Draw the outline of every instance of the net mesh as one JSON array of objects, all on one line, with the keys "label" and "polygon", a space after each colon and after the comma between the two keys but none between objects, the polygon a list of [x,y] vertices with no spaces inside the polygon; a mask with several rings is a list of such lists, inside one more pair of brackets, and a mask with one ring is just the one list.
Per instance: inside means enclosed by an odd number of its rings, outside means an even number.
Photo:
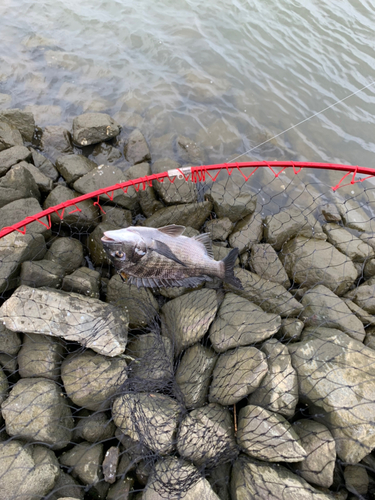
[{"label": "net mesh", "polygon": [[[169,160],[138,164],[125,171],[113,165],[92,166],[87,173],[69,168],[69,161],[87,160],[84,155],[68,155],[57,162],[61,179],[43,190],[21,162],[2,173],[2,190],[21,179],[30,186],[18,199],[4,198],[0,210],[1,230],[45,209],[28,226],[20,225],[0,238],[0,500],[76,498],[81,499],[283,499],[371,498],[374,493],[375,448],[375,279],[374,180],[353,170],[301,169],[295,164],[246,168],[237,165],[209,170],[188,168],[164,175]],[[140,288],[123,281],[114,270],[100,242],[104,232],[134,225],[158,228],[170,224],[185,225],[187,237],[210,232],[215,260],[223,260],[234,247],[240,251],[233,271],[244,287],[242,291],[216,278],[192,288]],[[41,173],[40,154],[33,150],[34,166]],[[120,189],[106,188],[122,182]]]}]

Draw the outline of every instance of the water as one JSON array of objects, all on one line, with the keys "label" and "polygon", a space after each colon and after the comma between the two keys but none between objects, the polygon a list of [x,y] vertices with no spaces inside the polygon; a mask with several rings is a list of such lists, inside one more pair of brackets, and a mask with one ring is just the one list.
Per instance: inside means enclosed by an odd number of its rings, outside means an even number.
[{"label": "water", "polygon": [[[181,134],[195,141],[202,149],[202,161],[209,163],[230,160],[375,80],[375,10],[369,0],[304,1],[268,0],[203,2],[196,0],[131,1],[125,0],[2,0],[0,6],[1,57],[0,74],[0,92],[12,95],[12,100],[2,106],[21,107],[32,106],[40,126],[63,123],[70,128],[73,116],[86,111],[108,112],[124,126],[140,128],[156,152],[162,156],[170,133]],[[252,158],[339,162],[372,167],[374,162],[375,142],[375,85],[250,152]]]}]

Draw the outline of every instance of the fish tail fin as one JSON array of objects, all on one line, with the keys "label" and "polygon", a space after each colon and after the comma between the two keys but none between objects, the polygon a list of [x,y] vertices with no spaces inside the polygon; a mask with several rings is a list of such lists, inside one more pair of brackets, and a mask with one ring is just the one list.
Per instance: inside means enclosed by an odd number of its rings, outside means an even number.
[{"label": "fish tail fin", "polygon": [[224,265],[224,281],[238,289],[243,290],[243,287],[241,281],[235,277],[234,272],[234,266],[239,253],[238,248],[233,248],[230,252],[222,261]]}]

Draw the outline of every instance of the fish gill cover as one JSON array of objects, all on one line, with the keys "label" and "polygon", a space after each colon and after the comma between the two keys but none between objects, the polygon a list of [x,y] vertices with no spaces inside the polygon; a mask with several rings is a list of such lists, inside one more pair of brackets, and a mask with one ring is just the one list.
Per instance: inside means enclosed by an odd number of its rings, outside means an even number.
[{"label": "fish gill cover", "polygon": [[[167,160],[137,163],[127,170],[115,165],[98,165],[87,159],[84,146],[52,163],[33,148],[9,144],[0,154],[1,229],[0,248],[0,500],[59,499],[222,499],[314,499],[345,498],[348,493],[367,499],[374,492],[375,460],[371,450],[375,447],[375,262],[374,181],[359,168],[305,169],[289,160],[279,167],[262,162],[262,168],[236,165],[213,168],[184,168]],[[198,282],[195,287],[138,287],[121,278],[112,265],[101,243],[104,233],[132,226],[158,228],[174,224],[185,227],[184,236],[209,233],[215,261],[224,260],[234,247],[240,252],[233,271],[243,290],[216,277]],[[99,127],[84,131],[84,139],[102,140]],[[25,225],[11,226],[43,210]]]}]

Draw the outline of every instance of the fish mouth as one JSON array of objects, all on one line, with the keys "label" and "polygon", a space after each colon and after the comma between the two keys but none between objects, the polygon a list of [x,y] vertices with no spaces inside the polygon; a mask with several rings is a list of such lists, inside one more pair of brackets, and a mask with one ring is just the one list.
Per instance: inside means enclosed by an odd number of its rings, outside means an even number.
[{"label": "fish mouth", "polygon": [[104,233],[103,238],[102,236],[101,241],[107,243],[111,243],[116,242],[116,240],[106,235],[106,233]]}]

